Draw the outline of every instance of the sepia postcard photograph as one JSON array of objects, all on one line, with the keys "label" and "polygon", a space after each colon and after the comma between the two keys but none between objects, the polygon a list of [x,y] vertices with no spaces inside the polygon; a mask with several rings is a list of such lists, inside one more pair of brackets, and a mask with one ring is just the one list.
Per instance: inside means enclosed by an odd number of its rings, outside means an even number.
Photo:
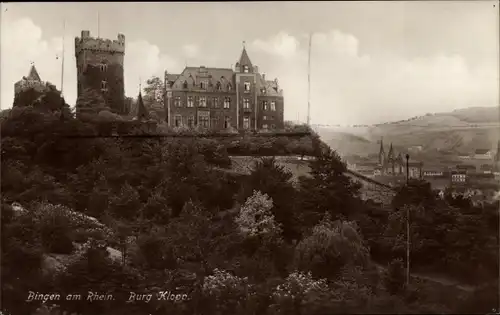
[{"label": "sepia postcard photograph", "polygon": [[0,315],[322,315],[345,314],[500,314],[500,1],[449,1],[52,2],[1,2],[0,7],[0,124],[1,174]]}]

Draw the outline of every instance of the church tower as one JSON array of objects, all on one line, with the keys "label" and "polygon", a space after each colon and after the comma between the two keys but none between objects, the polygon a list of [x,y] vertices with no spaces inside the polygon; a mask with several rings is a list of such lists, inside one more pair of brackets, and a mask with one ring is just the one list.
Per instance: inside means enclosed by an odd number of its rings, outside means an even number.
[{"label": "church tower", "polygon": [[89,31],[85,30],[81,32],[81,37],[75,37],[75,54],[77,70],[77,89],[78,97],[80,97],[85,89],[89,88],[101,93],[107,105],[113,113],[123,115],[127,114],[125,103],[124,82],[124,65],[125,43],[125,36],[118,33],[117,40],[113,40],[91,37]]},{"label": "church tower", "polygon": [[379,159],[379,165],[383,167],[385,165],[386,161],[385,153],[383,143],[383,137],[380,141]]}]

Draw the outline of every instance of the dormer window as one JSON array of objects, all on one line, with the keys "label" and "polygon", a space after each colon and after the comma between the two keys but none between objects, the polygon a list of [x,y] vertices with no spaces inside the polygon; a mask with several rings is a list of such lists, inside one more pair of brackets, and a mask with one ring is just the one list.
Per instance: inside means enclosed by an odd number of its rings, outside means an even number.
[{"label": "dormer window", "polygon": [[217,91],[219,91],[223,88],[221,88],[221,83],[219,82],[217,82],[216,87]]},{"label": "dormer window", "polygon": [[250,92],[250,82],[244,82],[244,91],[246,92]]},{"label": "dormer window", "polygon": [[232,85],[229,83],[228,82],[227,89],[229,91],[233,90],[232,89]]},{"label": "dormer window", "polygon": [[246,64],[244,67],[243,65],[243,71],[244,73],[248,73],[249,72],[249,68]]},{"label": "dormer window", "polygon": [[261,92],[262,94],[266,94],[266,89],[262,89]]},{"label": "dormer window", "polygon": [[187,89],[188,88],[188,84],[187,81],[184,81],[183,85],[183,89]]}]

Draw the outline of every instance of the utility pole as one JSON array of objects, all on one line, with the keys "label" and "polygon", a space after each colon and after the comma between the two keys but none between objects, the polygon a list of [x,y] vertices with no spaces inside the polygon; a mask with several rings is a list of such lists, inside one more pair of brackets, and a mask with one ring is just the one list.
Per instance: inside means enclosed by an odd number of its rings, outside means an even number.
[{"label": "utility pole", "polygon": [[308,60],[308,103],[307,120],[307,124],[310,128],[310,89],[311,81],[310,83],[311,64],[311,55],[312,37],[312,32],[309,37],[309,41]]},{"label": "utility pole", "polygon": [[[407,246],[406,255],[407,256],[406,263],[406,283],[408,288],[410,281],[410,233],[409,216],[410,214],[409,209],[409,205],[407,205],[406,208],[406,222],[407,238],[406,236],[407,241],[406,248]],[[407,192],[409,189],[409,158],[410,158],[409,154],[406,154],[406,180]]]}]

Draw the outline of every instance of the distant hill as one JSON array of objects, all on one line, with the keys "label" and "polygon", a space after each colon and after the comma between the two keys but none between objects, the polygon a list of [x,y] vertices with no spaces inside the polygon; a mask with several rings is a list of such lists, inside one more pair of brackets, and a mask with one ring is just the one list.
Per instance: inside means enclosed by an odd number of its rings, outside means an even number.
[{"label": "distant hill", "polygon": [[377,153],[379,148],[378,143],[382,137],[387,145],[391,142],[396,146],[402,149],[414,146],[421,145],[425,151],[435,151],[470,152],[476,149],[487,149],[496,148],[496,144],[500,137],[500,113],[497,107],[472,107],[445,113],[428,114],[400,121],[360,127],[337,127],[329,128],[321,127],[316,129],[324,141],[343,155],[367,155]]}]

